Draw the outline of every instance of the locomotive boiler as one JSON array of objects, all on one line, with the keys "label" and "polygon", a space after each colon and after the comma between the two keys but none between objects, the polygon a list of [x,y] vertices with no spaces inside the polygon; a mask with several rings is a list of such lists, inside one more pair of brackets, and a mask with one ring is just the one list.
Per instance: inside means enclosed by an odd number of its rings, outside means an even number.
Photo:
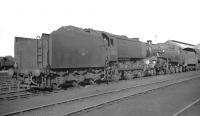
[{"label": "locomotive boiler", "polygon": [[160,73],[161,70],[161,73],[169,73],[182,72],[183,68],[184,60],[184,54],[183,50],[179,47],[167,42],[163,43],[156,44],[159,46],[159,50],[163,51],[158,56],[158,60],[156,68],[158,73]]}]

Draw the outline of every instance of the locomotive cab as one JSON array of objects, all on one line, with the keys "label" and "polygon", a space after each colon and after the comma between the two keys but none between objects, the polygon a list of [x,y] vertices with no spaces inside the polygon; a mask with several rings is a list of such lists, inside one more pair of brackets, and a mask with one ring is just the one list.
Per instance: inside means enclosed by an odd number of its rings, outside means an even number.
[{"label": "locomotive cab", "polygon": [[196,54],[198,53],[192,48],[185,48],[183,49],[185,53],[184,56],[185,54],[185,66],[186,70],[196,70],[198,67],[198,59]]},{"label": "locomotive cab", "polygon": [[102,37],[107,44],[106,48],[108,57],[108,59],[110,62],[117,61],[117,53],[116,40],[114,36],[110,36],[104,33],[102,33]]}]

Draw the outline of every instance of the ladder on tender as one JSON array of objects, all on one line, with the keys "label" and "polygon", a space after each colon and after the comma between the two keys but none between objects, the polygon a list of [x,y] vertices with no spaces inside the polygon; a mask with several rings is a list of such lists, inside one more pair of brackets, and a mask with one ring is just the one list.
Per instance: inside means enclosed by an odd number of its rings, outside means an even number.
[{"label": "ladder on tender", "polygon": [[40,40],[40,36],[38,36],[36,37],[37,41],[37,67],[42,68],[43,64],[43,43],[41,38]]}]

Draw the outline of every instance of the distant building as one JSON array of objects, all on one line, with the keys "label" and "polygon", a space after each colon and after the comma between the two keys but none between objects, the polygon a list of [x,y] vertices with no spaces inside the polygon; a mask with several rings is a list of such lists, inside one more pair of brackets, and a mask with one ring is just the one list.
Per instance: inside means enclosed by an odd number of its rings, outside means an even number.
[{"label": "distant building", "polygon": [[199,44],[195,46],[196,49],[200,49],[200,44]]}]

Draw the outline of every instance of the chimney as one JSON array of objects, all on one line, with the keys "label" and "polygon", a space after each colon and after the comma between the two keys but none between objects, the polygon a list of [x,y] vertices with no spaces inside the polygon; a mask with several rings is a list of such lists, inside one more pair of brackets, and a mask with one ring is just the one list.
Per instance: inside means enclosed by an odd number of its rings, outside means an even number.
[{"label": "chimney", "polygon": [[151,45],[152,44],[152,40],[147,40],[147,44]]}]

